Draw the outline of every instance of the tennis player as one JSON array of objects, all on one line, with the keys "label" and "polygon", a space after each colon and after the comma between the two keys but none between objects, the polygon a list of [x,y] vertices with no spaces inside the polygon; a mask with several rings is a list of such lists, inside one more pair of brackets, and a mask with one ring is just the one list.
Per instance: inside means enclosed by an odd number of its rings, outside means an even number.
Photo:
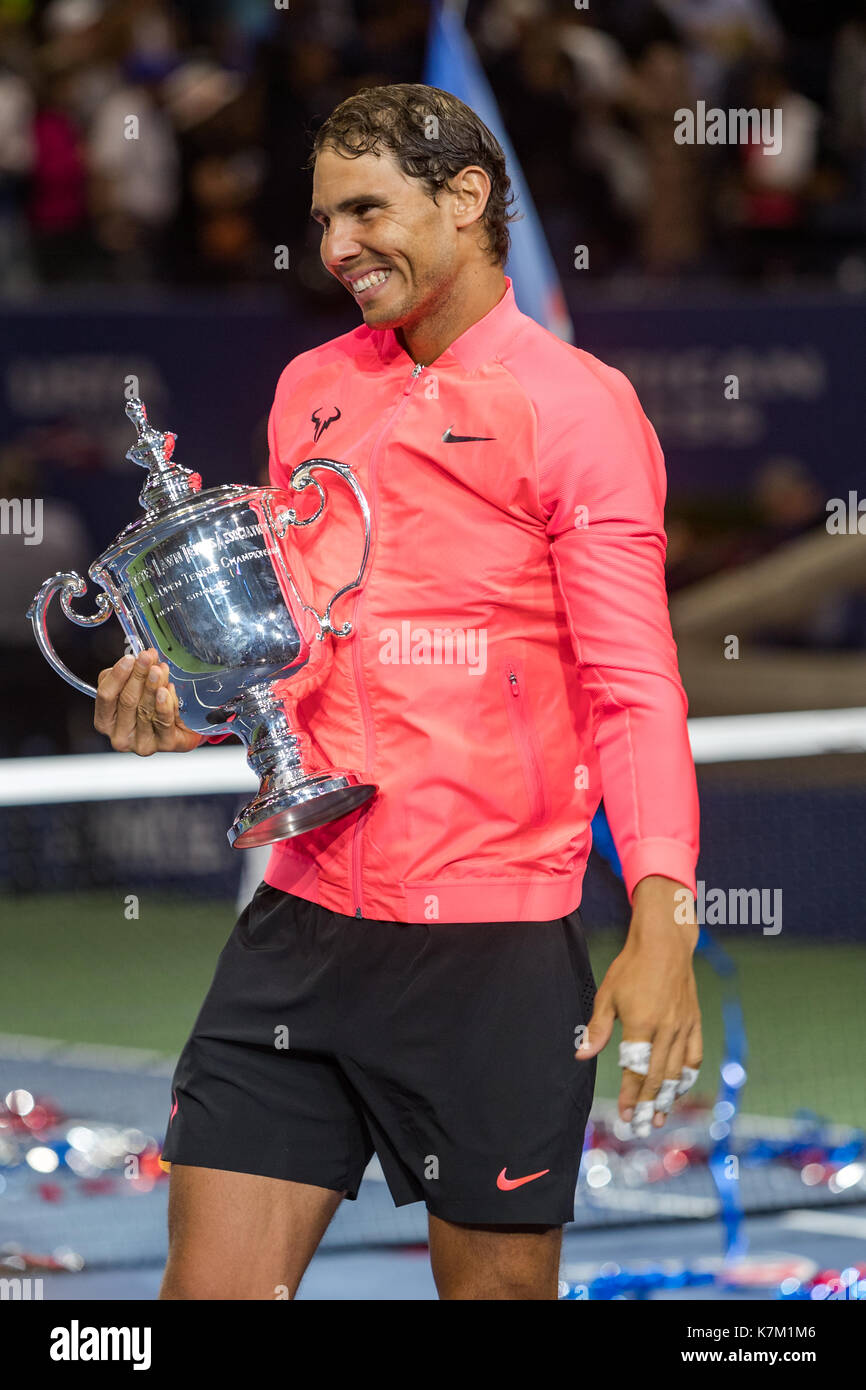
[{"label": "tennis player", "polygon": [[[363,809],[273,846],[264,879],[234,927],[175,1073],[164,1157],[171,1166],[170,1248],[162,1299],[269,1299],[292,1296],[342,1198],[352,1199],[375,1152],[396,1205],[426,1202],[433,1276],[442,1299],[556,1299],[562,1225],[570,1220],[598,1053],[622,1024],[620,1115],[639,1135],[660,1124],[701,1063],[701,1034],[692,960],[699,820],[695,774],[665,588],[664,463],[657,439],[626,377],[522,315],[506,265],[510,183],[501,146],[470,108],[438,88],[403,84],[364,90],[338,106],[315,136],[312,216],[321,228],[321,261],[359,305],[361,326],[291,360],[279,380],[269,424],[271,482],[284,487],[295,465],[316,456],[349,463],[371,503],[375,542],[364,589],[341,603],[355,631],[334,647],[328,677],[299,706],[322,763],[361,769],[380,789]],[[183,724],[167,668],[152,649],[100,673],[95,725],[119,751],[190,751],[203,740]],[[632,909],[627,941],[596,991],[578,909],[594,814],[603,796]],[[321,599],[356,573],[363,537],[352,493],[335,479],[322,522],[292,533]]]}]

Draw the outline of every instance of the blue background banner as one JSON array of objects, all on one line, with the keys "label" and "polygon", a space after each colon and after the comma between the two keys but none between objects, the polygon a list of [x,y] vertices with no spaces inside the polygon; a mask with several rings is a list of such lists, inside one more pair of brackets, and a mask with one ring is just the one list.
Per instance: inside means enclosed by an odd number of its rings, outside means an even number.
[{"label": "blue background banner", "polygon": [[[136,514],[140,477],[123,457],[133,435],[123,410],[125,379],[134,375],[156,425],[178,433],[177,458],[202,472],[206,486],[228,481],[253,481],[266,460],[265,424],[279,373],[290,357],[357,325],[352,312],[316,316],[256,296],[237,302],[225,299],[166,300],[148,305],[97,303],[48,309],[6,306],[0,353],[0,444],[38,444],[40,490],[78,503],[86,512],[95,546],[101,547]],[[634,384],[665,448],[670,498],[735,496],[747,490],[755,469],[772,457],[785,456],[805,463],[827,497],[844,496],[863,479],[863,440],[866,435],[866,338],[863,306],[846,298],[810,298],[796,304],[752,297],[712,300],[687,299],[629,305],[572,294],[577,344],[625,371]],[[93,447],[71,449],[61,425],[82,431]],[[739,398],[726,400],[725,380],[737,376]]]}]

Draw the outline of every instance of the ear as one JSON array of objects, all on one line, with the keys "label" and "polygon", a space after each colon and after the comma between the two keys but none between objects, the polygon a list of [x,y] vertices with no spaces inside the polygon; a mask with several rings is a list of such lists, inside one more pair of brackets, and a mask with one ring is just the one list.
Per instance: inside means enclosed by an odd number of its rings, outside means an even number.
[{"label": "ear", "polygon": [[454,197],[454,224],[458,229],[469,226],[481,219],[489,199],[491,188],[491,180],[486,171],[479,166],[467,166],[451,179],[451,186]]}]

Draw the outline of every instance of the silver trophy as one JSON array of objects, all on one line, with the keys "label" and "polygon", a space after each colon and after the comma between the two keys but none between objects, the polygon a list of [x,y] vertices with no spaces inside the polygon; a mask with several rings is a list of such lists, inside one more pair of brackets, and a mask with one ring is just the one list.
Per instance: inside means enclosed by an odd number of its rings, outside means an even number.
[{"label": "silver trophy", "polygon": [[[73,687],[95,699],[97,689],[77,678],[60,660],[47,633],[46,615],[53,594],[59,590],[63,613],[78,626],[94,627],[116,614],[134,652],[154,647],[169,669],[185,724],[201,734],[237,733],[247,747],[247,761],[261,782],[258,793],[242,810],[227,833],[232,847],[247,848],[289,838],[341,817],[366,802],[379,788],[354,770],[315,767],[309,735],[293,725],[274,686],[303,674],[297,688],[307,694],[327,675],[327,637],[346,638],[353,632],[351,623],[333,627],[330,612],[338,598],[361,585],[370,552],[370,514],[367,500],[348,466],[327,458],[308,459],[293,470],[288,489],[227,485],[201,490],[201,476],[172,461],[176,436],[149,427],[143,402],[133,397],[125,411],[138,429],[138,439],[125,456],[149,472],[138,499],[145,513],[121,532],[87,572],[105,592],[97,595],[97,613],[84,617],[71,607],[72,598],[86,594],[87,584],[76,572],[59,572],[44,581],[27,611],[38,643],[49,664]],[[289,566],[306,574],[302,561],[289,561],[280,545],[292,527],[311,526],[322,514],[328,497],[312,470],[330,470],[350,485],[364,517],[365,543],[358,575],[332,595],[322,615],[301,594]],[[296,494],[311,485],[319,492],[319,506],[311,516],[299,521],[295,510]]]}]

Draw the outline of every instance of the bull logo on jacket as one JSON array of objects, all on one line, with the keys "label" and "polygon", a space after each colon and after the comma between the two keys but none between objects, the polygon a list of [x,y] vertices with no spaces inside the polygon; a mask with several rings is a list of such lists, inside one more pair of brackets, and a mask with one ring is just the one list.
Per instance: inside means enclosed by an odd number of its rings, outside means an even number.
[{"label": "bull logo on jacket", "polygon": [[318,442],[320,436],[328,427],[332,423],[341,418],[341,412],[337,406],[317,407],[310,417],[316,427],[314,432],[313,441]]}]

